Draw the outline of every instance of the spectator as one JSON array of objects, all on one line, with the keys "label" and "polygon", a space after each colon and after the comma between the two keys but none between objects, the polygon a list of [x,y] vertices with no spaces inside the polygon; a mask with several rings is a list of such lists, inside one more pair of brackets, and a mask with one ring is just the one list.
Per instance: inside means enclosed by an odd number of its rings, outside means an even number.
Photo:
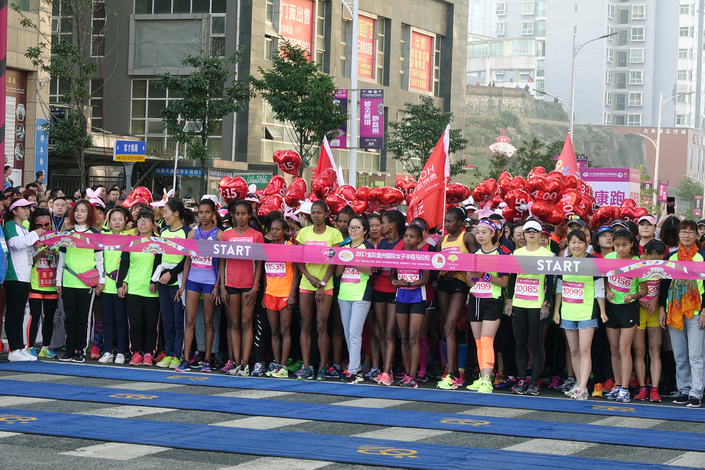
[{"label": "spectator", "polygon": [[4,170],[5,176],[5,180],[4,189],[7,189],[13,187],[14,185],[13,181],[9,178],[12,172],[12,167],[9,165],[5,165]]},{"label": "spectator", "polygon": [[37,192],[36,192],[32,189],[26,189],[22,194],[22,198],[23,198],[30,202],[36,202],[37,200]]},{"label": "spectator", "polygon": [[45,175],[44,171],[39,171],[37,172],[36,173],[36,179],[33,183],[38,187],[34,190],[36,190],[38,196],[43,196],[44,194],[44,186],[43,182],[45,179]]}]

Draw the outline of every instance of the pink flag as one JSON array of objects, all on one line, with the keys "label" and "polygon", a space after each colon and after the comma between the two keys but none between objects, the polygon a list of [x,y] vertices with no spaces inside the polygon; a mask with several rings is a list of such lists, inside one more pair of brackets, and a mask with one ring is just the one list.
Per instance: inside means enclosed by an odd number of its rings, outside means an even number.
[{"label": "pink flag", "polygon": [[570,134],[568,134],[559,158],[556,164],[555,170],[561,172],[564,176],[571,175],[579,176],[579,171]]}]

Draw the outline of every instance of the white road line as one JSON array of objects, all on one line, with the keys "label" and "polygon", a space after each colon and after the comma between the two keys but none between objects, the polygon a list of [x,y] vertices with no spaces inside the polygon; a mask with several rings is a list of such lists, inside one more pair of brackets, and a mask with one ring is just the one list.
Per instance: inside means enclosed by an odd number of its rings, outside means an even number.
[{"label": "white road line", "polygon": [[21,405],[26,405],[30,404],[50,402],[56,400],[48,399],[27,397],[11,396],[2,396],[0,399],[0,407],[6,408],[10,408]]},{"label": "white road line", "polygon": [[629,428],[644,429],[652,428],[653,427],[664,422],[664,420],[654,419],[635,418],[618,416],[614,416],[599,420],[588,424],[593,425],[597,425],[621,427]]},{"label": "white road line", "polygon": [[450,431],[397,427],[391,427],[374,431],[362,433],[354,435],[353,437],[360,437],[378,439],[383,439],[410,442],[417,441],[450,433]]},{"label": "white road line", "polygon": [[475,409],[461,412],[458,414],[469,415],[473,415],[487,417],[516,418],[533,412],[533,410],[487,407],[483,407]]},{"label": "white road line", "polygon": [[140,382],[122,382],[113,385],[109,385],[104,388],[146,391],[160,390],[177,387],[183,384],[160,383]]},{"label": "white road line", "polygon": [[686,467],[701,468],[705,468],[705,453],[699,452],[686,452],[680,456],[665,463],[665,465],[680,466]]},{"label": "white road line", "polygon": [[263,457],[235,466],[221,468],[218,470],[240,470],[244,469],[253,470],[270,470],[274,468],[281,470],[314,470],[332,465],[331,463],[323,461],[307,460],[302,460],[278,458]]},{"label": "white road line", "polygon": [[394,406],[410,403],[409,401],[401,400],[384,399],[370,398],[363,398],[359,399],[356,399],[334,403],[332,403],[333,405],[358,407],[365,408],[388,408]]},{"label": "white road line", "polygon": [[211,425],[221,426],[265,430],[311,422],[308,420],[284,418],[280,418],[260,416],[251,417],[215,423]]},{"label": "white road line", "polygon": [[594,443],[567,441],[544,439],[533,439],[522,443],[506,447],[501,450],[505,450],[537,453],[555,455],[570,455],[598,445]]},{"label": "white road line", "polygon": [[216,396],[257,399],[266,399],[275,397],[279,397],[293,394],[290,392],[273,391],[263,390],[238,390],[236,391],[232,391],[216,394]]},{"label": "white road line", "polygon": [[61,455],[84,457],[123,461],[138,458],[157,453],[169,450],[169,448],[163,447],[110,442],[102,444],[80,448],[73,451],[61,453]]},{"label": "white road line", "polygon": [[20,435],[22,433],[4,432],[0,432],[0,438],[4,438],[11,437],[16,435]]},{"label": "white road line", "polygon": [[98,409],[91,410],[78,413],[79,414],[117,418],[133,418],[152,414],[163,413],[177,410],[170,408],[142,407],[138,406],[130,406],[126,405],[124,406],[120,406]]},{"label": "white road line", "polygon": [[4,375],[0,378],[4,379],[21,381],[32,382],[36,382],[51,381],[69,379],[74,377],[62,375],[32,373],[30,374],[25,373],[21,374],[9,375]]}]

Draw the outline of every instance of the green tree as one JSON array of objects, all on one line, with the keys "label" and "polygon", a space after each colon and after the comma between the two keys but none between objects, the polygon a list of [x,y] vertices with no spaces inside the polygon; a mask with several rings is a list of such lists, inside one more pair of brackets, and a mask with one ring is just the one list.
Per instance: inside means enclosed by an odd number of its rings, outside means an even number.
[{"label": "green tree", "polygon": [[684,177],[678,186],[675,191],[677,199],[680,202],[679,207],[679,211],[686,211],[688,218],[693,218],[695,196],[703,196],[703,186],[690,178]]},{"label": "green tree", "polygon": [[499,152],[494,152],[492,157],[490,157],[489,162],[489,177],[497,180],[500,174],[507,169],[510,159],[506,154]]},{"label": "green tree", "polygon": [[[106,57],[115,46],[105,45],[105,39],[110,17],[116,15],[113,11],[107,10],[105,2],[97,2],[93,0],[40,0],[42,4],[60,18],[62,34],[57,36],[46,32],[55,30],[47,22],[52,20],[43,14],[39,15],[40,20],[37,24],[16,6],[12,7],[22,16],[21,23],[23,27],[35,30],[40,38],[37,46],[29,46],[24,56],[30,59],[40,75],[49,75],[60,92],[59,103],[65,109],[63,118],[51,119],[45,128],[50,142],[57,153],[74,159],[80,172],[80,182],[83,188],[88,185],[88,175],[85,157],[85,151],[93,145],[88,126],[91,93],[98,93],[97,89],[91,90],[91,81],[98,68],[96,56]],[[95,21],[94,15],[98,18],[105,18],[109,21]],[[94,37],[99,37],[102,41],[96,41]]]},{"label": "green tree", "polygon": [[[171,95],[180,98],[170,102],[168,106],[160,111],[164,123],[169,133],[181,144],[188,144],[187,157],[200,163],[201,173],[201,191],[207,187],[206,163],[214,156],[209,141],[210,136],[215,134],[223,118],[244,108],[253,94],[248,81],[238,79],[236,69],[242,53],[241,49],[229,58],[224,58],[201,55],[186,55],[181,62],[186,67],[193,68],[194,72],[185,77],[176,76],[166,73],[158,75],[155,85],[169,90]],[[184,126],[187,121],[194,121],[196,126]]]},{"label": "green tree", "polygon": [[330,138],[335,137],[337,130],[348,122],[349,115],[343,112],[342,107],[334,102],[334,96],[337,90],[332,77],[318,71],[318,65],[309,59],[309,52],[298,46],[284,41],[277,53],[272,55],[272,66],[266,71],[260,67],[261,79],[250,78],[255,89],[271,107],[275,119],[286,123],[290,128],[292,133],[291,140],[302,158],[300,176],[316,154],[314,148],[319,148],[324,136]]},{"label": "green tree", "polygon": [[[392,153],[393,158],[401,163],[405,171],[417,180],[439,139],[445,130],[446,126],[453,121],[453,114],[449,112],[445,113],[435,106],[434,98],[422,96],[420,104],[405,103],[405,116],[401,121],[388,123],[391,130],[385,137],[387,150]],[[449,154],[465,150],[468,140],[463,137],[461,129],[451,129],[450,133]],[[464,160],[450,162],[451,175],[464,174]]]},{"label": "green tree", "polygon": [[543,167],[548,172],[554,170],[556,163],[553,159],[553,155],[560,155],[564,142],[560,141],[555,141],[549,144],[542,144],[535,136],[530,142],[524,141],[522,145],[518,147],[516,153],[511,157],[509,165],[510,171],[513,175],[526,177],[534,167]]}]

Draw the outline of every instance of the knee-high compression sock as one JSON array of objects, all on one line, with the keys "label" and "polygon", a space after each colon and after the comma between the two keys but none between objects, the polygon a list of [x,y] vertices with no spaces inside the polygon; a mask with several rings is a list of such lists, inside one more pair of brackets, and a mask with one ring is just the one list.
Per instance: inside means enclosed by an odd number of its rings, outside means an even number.
[{"label": "knee-high compression sock", "polygon": [[483,356],[484,353],[482,344],[481,339],[475,339],[476,350],[477,352],[478,365],[481,372],[482,368],[484,367]]},{"label": "knee-high compression sock", "polygon": [[423,368],[423,369],[427,368],[429,356],[429,347],[428,338],[425,337],[420,339],[419,340],[420,355],[419,360],[419,368]]},{"label": "knee-high compression sock", "polygon": [[494,369],[495,358],[494,347],[493,348],[494,337],[482,336],[480,340],[482,353],[481,368],[485,368]]},{"label": "knee-high compression sock", "polygon": [[465,366],[467,359],[469,349],[469,345],[466,343],[459,343],[458,346],[458,368],[464,372]]}]

